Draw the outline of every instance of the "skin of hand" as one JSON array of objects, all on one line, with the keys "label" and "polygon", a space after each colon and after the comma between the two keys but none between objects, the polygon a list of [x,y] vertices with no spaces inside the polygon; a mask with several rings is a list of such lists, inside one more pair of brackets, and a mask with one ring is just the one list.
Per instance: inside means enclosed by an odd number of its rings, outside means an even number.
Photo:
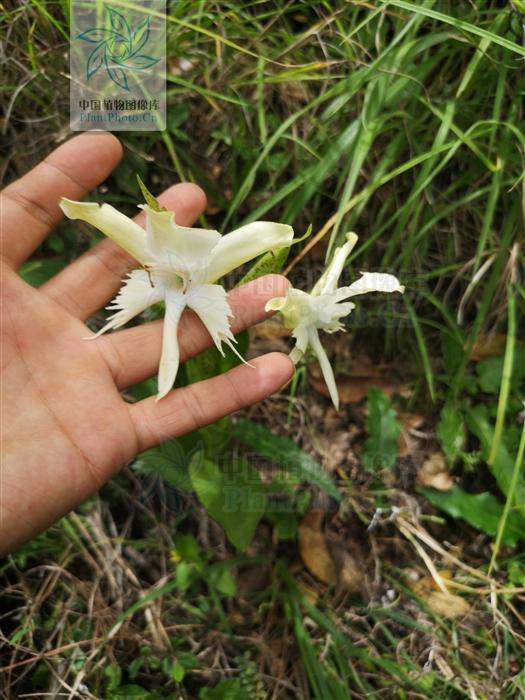
[{"label": "skin of hand", "polygon": [[[101,241],[38,289],[30,287],[15,271],[37,248],[62,217],[58,204],[60,196],[78,200],[108,176],[123,155],[119,140],[109,133],[94,132],[74,137],[51,153],[46,159],[0,194],[1,234],[1,410],[2,448],[0,468],[0,555],[6,555],[50,525],[96,491],[138,452],[203,426],[271,394],[288,382],[295,368],[283,353],[270,353],[251,361],[255,368],[243,364],[222,375],[174,390],[158,403],[154,397],[128,404],[119,392],[157,373],[162,341],[161,320],[118,331],[87,342],[84,337],[94,335],[83,323],[115,296],[127,271],[138,265],[109,239]],[[281,276],[271,274],[230,292],[229,299],[234,315],[231,328],[236,332],[265,318],[264,306],[268,299],[285,294],[289,282]],[[162,205],[174,210],[178,224],[190,226],[205,209],[206,199],[200,187],[184,182],[171,187],[159,198]],[[211,340],[197,316],[185,311],[179,330],[182,361],[211,346]]]}]

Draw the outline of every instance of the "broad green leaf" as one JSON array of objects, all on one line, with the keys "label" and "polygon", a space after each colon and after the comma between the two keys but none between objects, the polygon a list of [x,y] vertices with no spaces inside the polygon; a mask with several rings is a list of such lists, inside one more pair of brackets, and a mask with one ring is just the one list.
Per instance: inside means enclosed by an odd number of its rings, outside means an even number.
[{"label": "broad green leaf", "polygon": [[[476,436],[480,442],[482,458],[487,461],[491,450],[493,431],[493,427],[488,418],[486,405],[476,405],[470,409],[466,415],[467,426]],[[492,465],[487,466],[495,478],[500,489],[504,495],[508,495],[514,467],[515,460],[509,451],[503,439],[499,445],[498,452]],[[516,506],[520,508],[525,523],[525,469],[518,482],[514,496]]]},{"label": "broad green leaf", "polygon": [[[257,259],[248,271],[242,278],[236,286],[240,286],[260,277],[267,274],[271,274],[280,273],[289,255],[290,249],[289,245],[273,251],[269,251]],[[304,235],[299,238],[295,238],[291,244],[294,245],[306,239],[311,235],[312,229],[311,223]]]},{"label": "broad green leaf", "polygon": [[244,444],[251,448],[259,455],[280,466],[300,482],[304,481],[316,486],[337,500],[341,499],[339,492],[331,478],[314,458],[304,452],[289,438],[278,436],[267,428],[245,419],[241,419],[232,425],[233,435]]},{"label": "broad green leaf", "polygon": [[31,260],[23,264],[18,271],[18,274],[29,284],[34,287],[39,287],[64,268],[65,264],[65,260],[44,259],[42,260]]},{"label": "broad green leaf", "polygon": [[225,473],[211,460],[198,457],[193,459],[190,468],[190,478],[200,501],[205,507],[208,513],[224,527],[227,537],[239,550],[244,551],[251,542],[258,523],[264,512],[266,503],[266,494],[258,472],[245,461],[237,460]]},{"label": "broad green leaf", "polygon": [[443,407],[441,414],[441,419],[437,427],[437,435],[442,449],[451,465],[460,454],[463,448],[465,440],[465,428],[463,418],[460,412],[455,408],[453,404],[449,403]]},{"label": "broad green leaf", "polygon": [[[462,518],[475,528],[492,536],[496,535],[498,525],[504,506],[493,494],[486,492],[475,494],[471,494],[456,486],[448,491],[440,491],[422,486],[418,489],[430,502],[454,518]],[[511,513],[508,519],[502,542],[513,547],[521,539],[525,539],[525,528],[523,524],[523,519],[519,517],[517,513]]]},{"label": "broad green leaf", "polygon": [[189,451],[185,450],[180,440],[172,440],[162,444],[158,447],[146,451],[140,454],[134,464],[138,469],[146,473],[155,473],[170,484],[182,490],[190,492],[193,490],[188,470],[191,459],[197,450],[195,448]]},{"label": "broad green leaf", "polygon": [[208,576],[209,584],[224,596],[233,597],[236,593],[236,582],[230,570],[221,565],[220,567],[209,569]]},{"label": "broad green leaf", "polygon": [[244,275],[236,286],[241,286],[264,275],[281,272],[288,257],[290,248],[287,246],[278,249],[275,251],[270,251],[261,256],[250,268],[246,274]]},{"label": "broad green leaf", "polygon": [[397,420],[395,411],[388,396],[382,391],[376,388],[370,388],[368,396],[368,411],[367,428],[369,436],[363,448],[362,461],[366,470],[370,472],[375,472],[385,469],[390,469],[395,465],[398,453],[397,438],[400,432],[400,426]]},{"label": "broad green leaf", "polygon": [[[188,383],[198,382],[226,372],[237,365],[241,362],[237,355],[228,347],[224,347],[224,356],[220,353],[216,347],[211,347],[192,358],[185,363],[186,378]],[[234,336],[237,342],[236,349],[244,357],[248,351],[249,339],[248,331],[243,331]]]},{"label": "broad green leaf", "polygon": [[[498,394],[500,390],[502,380],[504,359],[503,357],[491,357],[477,363],[476,368],[479,386],[484,393],[493,394]],[[511,385],[517,388],[525,376],[525,349],[522,347],[516,347],[512,374]]]},{"label": "broad green leaf", "polygon": [[499,393],[502,378],[503,362],[503,357],[491,357],[479,362],[476,366],[476,372],[478,376],[478,380],[479,386],[484,393],[495,394]]}]

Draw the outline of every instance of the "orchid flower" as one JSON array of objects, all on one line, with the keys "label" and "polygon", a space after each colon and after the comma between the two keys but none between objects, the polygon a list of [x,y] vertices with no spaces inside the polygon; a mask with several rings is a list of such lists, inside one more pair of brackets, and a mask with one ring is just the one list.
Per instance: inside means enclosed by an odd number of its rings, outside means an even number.
[{"label": "orchid flower", "polygon": [[62,198],[60,208],[69,218],[82,220],[93,225],[131,255],[142,267],[131,272],[108,309],[114,312],[95,337],[111,329],[119,328],[149,307],[161,301],[165,303],[162,350],[158,378],[158,399],[164,397],[172,388],[179,366],[178,323],[185,307],[192,309],[203,322],[219,351],[223,354],[222,343],[226,343],[236,352],[234,345],[236,341],[230,327],[229,318],[232,314],[224,288],[215,282],[228,272],[265,252],[292,244],[293,229],[287,225],[270,222],[256,221],[223,236],[218,231],[178,226],[172,211],[157,211],[147,204],[140,207],[146,212],[146,230],[108,204],[82,203]]},{"label": "orchid flower", "polygon": [[331,263],[309,293],[293,288],[288,289],[286,296],[273,298],[266,303],[266,310],[278,311],[282,314],[285,326],[292,329],[296,344],[289,356],[296,365],[310,346],[318,358],[323,376],[335,408],[339,408],[339,397],[333,371],[318,334],[319,329],[332,333],[344,329],[341,319],[349,314],[356,305],[352,302],[344,301],[357,295],[375,291],[404,293],[404,288],[392,274],[361,272],[362,277],[349,286],[337,288],[337,284],[347,258],[359,238],[355,233],[348,233],[346,243],[335,250]]}]

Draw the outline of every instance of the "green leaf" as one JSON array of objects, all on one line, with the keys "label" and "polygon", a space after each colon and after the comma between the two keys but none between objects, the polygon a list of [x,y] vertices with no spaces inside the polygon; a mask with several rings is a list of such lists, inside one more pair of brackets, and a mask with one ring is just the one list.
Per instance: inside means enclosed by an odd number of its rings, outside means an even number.
[{"label": "green leaf", "polygon": [[443,332],[441,335],[441,347],[444,366],[446,372],[449,376],[453,376],[461,364],[464,353],[463,343],[455,336],[451,334]]},{"label": "green leaf", "polygon": [[[236,366],[241,362],[237,355],[227,346],[224,346],[224,357],[216,347],[212,347],[200,353],[186,362],[184,366],[187,380],[188,383],[198,382],[226,372]],[[242,331],[235,336],[237,343],[237,350],[244,357],[248,351],[249,339],[248,331]]]},{"label": "green leaf", "polygon": [[23,264],[17,272],[23,280],[34,287],[39,287],[65,267],[65,260],[43,259],[44,260],[31,260]]},{"label": "green leaf", "polygon": [[209,575],[209,584],[221,594],[231,598],[236,594],[237,589],[235,579],[232,574],[231,571],[223,566],[210,569],[208,573]]},{"label": "green leaf", "polygon": [[204,557],[200,547],[195,537],[181,533],[177,533],[174,539],[175,550],[182,560],[201,565],[204,563]]},{"label": "green leaf", "polygon": [[186,591],[194,580],[200,575],[196,568],[183,560],[176,565],[175,582],[177,588],[182,591]]},{"label": "green leaf", "polygon": [[[499,394],[502,381],[504,357],[491,357],[477,363],[476,368],[476,372],[478,376],[478,383],[480,388],[484,393],[493,394]],[[525,376],[525,348],[521,347],[516,347],[511,382],[511,386],[518,387]]]},{"label": "green leaf", "polygon": [[388,396],[382,391],[376,388],[370,388],[368,396],[368,413],[367,428],[369,436],[363,448],[362,461],[366,470],[370,472],[375,472],[385,469],[390,469],[395,465],[398,453],[397,438],[400,432],[400,426],[397,420],[395,411]]},{"label": "green leaf", "polygon": [[241,286],[258,278],[264,275],[281,272],[288,257],[290,248],[286,246],[277,249],[276,251],[269,251],[256,260],[245,275],[241,279],[236,286]]},{"label": "green leaf", "polygon": [[182,490],[190,492],[193,491],[188,470],[191,459],[197,450],[196,448],[186,452],[179,440],[172,440],[162,444],[158,447],[146,451],[140,454],[134,464],[135,467],[148,474],[155,473],[170,484]]},{"label": "green leaf", "polygon": [[495,394],[499,393],[502,378],[503,366],[503,357],[491,357],[479,362],[476,366],[476,372],[478,376],[478,380],[479,386],[484,393]]},{"label": "green leaf", "polygon": [[265,517],[272,522],[275,527],[277,535],[280,540],[293,540],[296,538],[299,522],[299,518],[297,514],[293,512],[281,512],[277,510],[275,511],[267,511]]},{"label": "green leaf", "polygon": [[238,460],[229,468],[228,473],[222,472],[213,461],[196,456],[192,461],[190,467],[190,478],[200,501],[205,507],[208,513],[224,527],[228,539],[241,551],[245,551],[252,539],[258,523],[264,512],[266,503],[266,494],[258,473],[253,467],[243,460]]},{"label": "green leaf", "polygon": [[185,675],[185,669],[183,665],[179,662],[175,661],[172,667],[171,671],[171,675],[173,679],[177,682],[181,682]]},{"label": "green leaf", "polygon": [[148,206],[152,209],[157,212],[168,211],[167,208],[161,206],[158,201],[154,196],[147,188],[141,178],[139,174],[136,174],[136,178],[141,191],[145,201]]},{"label": "green leaf", "polygon": [[[257,278],[267,274],[275,274],[281,272],[288,257],[290,250],[290,246],[286,246],[273,251],[269,251],[257,259],[256,261],[248,271],[241,279],[236,286],[241,286]],[[294,239],[291,245],[294,245],[308,238],[311,234],[313,226],[310,223],[304,235],[299,238]]]},{"label": "green leaf", "polygon": [[233,424],[232,429],[234,436],[244,444],[250,447],[259,455],[280,466],[296,478],[298,482],[304,481],[316,486],[329,495],[337,500],[341,499],[340,493],[331,478],[314,458],[304,452],[289,438],[278,436],[265,427],[248,420],[242,419]]},{"label": "green leaf", "polygon": [[[488,411],[487,406],[479,404],[471,408],[466,415],[467,426],[480,441],[482,458],[487,462],[490,454],[494,429],[488,418]],[[504,495],[508,495],[511,483],[515,460],[509,452],[504,440],[502,440],[499,445],[497,454],[492,464],[488,464],[489,469],[495,478],[500,489]],[[525,475],[522,474],[516,487],[514,498],[516,503],[522,510],[523,515],[522,519],[525,523]]]},{"label": "green leaf", "polygon": [[227,679],[222,681],[214,688],[202,688],[199,693],[199,700],[250,700],[250,696],[247,690],[242,687],[239,677],[234,679]]},{"label": "green leaf", "polygon": [[[422,486],[418,489],[430,502],[454,518],[461,518],[477,529],[492,536],[496,535],[498,525],[504,506],[495,496],[488,492],[476,494],[471,494],[456,486],[448,491],[440,491]],[[521,539],[525,539],[525,530],[522,519],[515,513],[510,513],[502,540],[507,545],[513,546]]]},{"label": "green leaf", "polygon": [[121,682],[122,676],[122,671],[119,665],[115,663],[108,664],[104,668],[104,675],[107,680],[106,688],[106,692],[108,692],[117,689]]},{"label": "green leaf", "polygon": [[449,403],[443,407],[441,414],[441,419],[437,427],[437,436],[449,463],[452,464],[460,454],[463,448],[465,440],[465,428],[462,415],[453,404]]}]

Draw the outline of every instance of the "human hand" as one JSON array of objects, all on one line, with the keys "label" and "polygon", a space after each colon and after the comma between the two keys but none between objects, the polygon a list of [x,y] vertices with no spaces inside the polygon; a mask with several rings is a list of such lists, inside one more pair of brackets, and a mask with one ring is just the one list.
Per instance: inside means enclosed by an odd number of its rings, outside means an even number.
[{"label": "human hand", "polygon": [[[190,432],[244,406],[264,398],[282,386],[293,375],[293,363],[282,353],[272,353],[251,361],[255,368],[243,364],[224,374],[171,392],[157,403],[154,396],[130,405],[118,392],[157,373],[162,341],[162,322],[152,322],[87,341],[82,339],[93,334],[83,323],[116,294],[126,273],[137,264],[110,240],[103,240],[38,289],[31,288],[15,273],[62,217],[58,204],[61,196],[77,200],[106,178],[122,156],[120,142],[110,134],[100,132],[77,136],[55,150],[48,158],[1,193],[2,233],[1,275],[2,391],[1,399],[2,457],[0,469],[0,555],[6,554],[41,531],[91,495],[137,453],[163,441]],[[235,315],[232,326],[234,333],[263,319],[266,300],[285,293],[288,283],[278,275],[264,277],[231,292],[228,299]],[[205,195],[193,184],[177,184],[160,196],[160,204],[174,210],[179,224],[190,226],[205,208]],[[178,330],[183,361],[213,344],[202,323],[192,312],[185,312]]]}]

